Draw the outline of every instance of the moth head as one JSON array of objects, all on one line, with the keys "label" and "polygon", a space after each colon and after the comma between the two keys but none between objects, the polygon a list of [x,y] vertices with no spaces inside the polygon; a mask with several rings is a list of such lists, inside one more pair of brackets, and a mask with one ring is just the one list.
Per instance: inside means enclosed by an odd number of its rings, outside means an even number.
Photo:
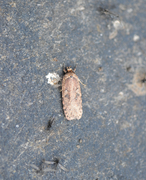
[{"label": "moth head", "polygon": [[71,67],[67,67],[67,72],[74,72],[74,71]]},{"label": "moth head", "polygon": [[65,70],[65,67],[63,71],[66,73],[70,73],[69,72],[75,73],[76,68],[74,69],[73,69],[69,66],[68,68],[67,66]]}]

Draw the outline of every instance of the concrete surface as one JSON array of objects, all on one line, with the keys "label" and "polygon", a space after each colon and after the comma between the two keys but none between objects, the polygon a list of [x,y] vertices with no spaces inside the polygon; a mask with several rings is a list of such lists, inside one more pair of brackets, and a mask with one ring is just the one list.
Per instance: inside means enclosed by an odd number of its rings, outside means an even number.
[{"label": "concrete surface", "polygon": [[[0,130],[1,139],[0,140],[1,161],[0,168],[0,179],[5,180],[31,180],[33,179],[52,180],[146,180],[146,92],[146,82],[144,78],[135,82],[133,78],[138,68],[146,68],[146,3],[142,0],[115,0],[111,1],[85,0],[73,0],[69,1],[49,0],[0,0],[0,7],[0,91],[1,95]],[[63,75],[63,65],[74,67],[77,65],[76,73],[80,79],[86,86],[81,85],[83,105],[83,117],[78,121],[69,121],[65,120],[62,108],[60,89],[47,84],[46,74],[56,72],[61,78]],[[37,174],[30,164],[39,167],[43,159],[50,161],[55,158],[59,158],[60,164],[70,171],[67,172],[57,167],[57,172],[49,172],[42,174]],[[49,119],[54,115],[55,119],[49,131],[45,130]],[[140,81],[143,85],[136,85]],[[132,89],[134,85],[136,90]],[[50,168],[54,168],[51,164]]]}]

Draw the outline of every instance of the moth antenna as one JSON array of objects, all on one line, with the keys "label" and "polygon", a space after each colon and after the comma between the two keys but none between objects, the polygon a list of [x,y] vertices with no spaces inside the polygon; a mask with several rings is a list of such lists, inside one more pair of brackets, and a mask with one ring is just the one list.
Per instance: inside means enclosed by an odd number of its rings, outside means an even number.
[{"label": "moth antenna", "polygon": [[86,84],[83,84],[80,80],[79,78],[79,81],[82,85],[86,87]]},{"label": "moth antenna", "polygon": [[65,171],[70,171],[67,169],[59,163],[58,165],[61,169]]}]

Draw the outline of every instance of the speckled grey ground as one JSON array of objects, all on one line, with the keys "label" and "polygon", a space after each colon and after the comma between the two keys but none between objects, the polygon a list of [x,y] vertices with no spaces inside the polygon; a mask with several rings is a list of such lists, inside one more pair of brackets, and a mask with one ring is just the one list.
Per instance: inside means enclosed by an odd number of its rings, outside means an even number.
[{"label": "speckled grey ground", "polygon": [[[1,95],[0,130],[0,148],[1,154],[0,175],[0,179],[5,180],[35,179],[52,180],[145,180],[146,174],[146,95],[141,95],[138,85],[136,92],[130,86],[133,82],[133,77],[138,67],[146,67],[146,3],[142,0],[115,0],[111,1],[85,0],[73,0],[69,1],[57,0],[0,0],[0,91]],[[80,79],[87,87],[82,86],[83,114],[82,118],[78,121],[68,121],[64,118],[61,101],[61,94],[60,89],[47,84],[47,79],[44,77],[50,72],[55,72],[63,77],[63,65],[68,66],[77,67],[76,73]],[[33,168],[28,165],[33,164],[40,167],[42,159],[51,161],[55,157],[59,158],[61,164],[70,171],[66,172],[58,168],[56,172],[49,172],[42,175],[36,174]],[[55,119],[49,132],[45,131],[48,121],[53,115]],[[119,17],[109,14],[105,9],[120,16]],[[146,83],[144,79],[142,84]]]}]

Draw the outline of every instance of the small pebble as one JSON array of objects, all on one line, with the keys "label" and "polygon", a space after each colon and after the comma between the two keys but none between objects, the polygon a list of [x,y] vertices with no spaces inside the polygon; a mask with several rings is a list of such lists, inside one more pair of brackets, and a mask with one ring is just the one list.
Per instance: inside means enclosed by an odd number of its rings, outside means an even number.
[{"label": "small pebble", "polygon": [[134,35],[133,40],[135,42],[136,42],[141,38],[137,35]]}]

